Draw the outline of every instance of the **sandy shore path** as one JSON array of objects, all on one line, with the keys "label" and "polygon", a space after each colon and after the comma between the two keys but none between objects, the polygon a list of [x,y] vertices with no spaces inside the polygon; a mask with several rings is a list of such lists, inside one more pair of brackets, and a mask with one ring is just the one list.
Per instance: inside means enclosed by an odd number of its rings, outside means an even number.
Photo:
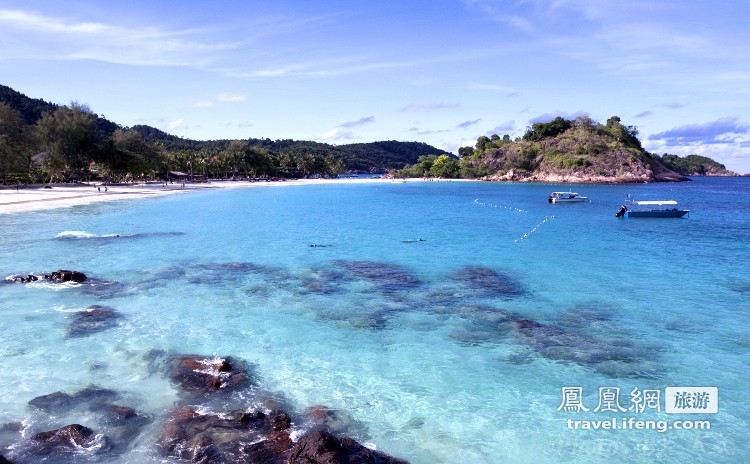
[{"label": "sandy shore path", "polygon": [[[51,189],[40,186],[0,189],[0,214],[9,214],[46,209],[68,207],[79,205],[128,199],[154,197],[164,195],[185,193],[220,188],[257,188],[332,184],[333,185],[360,183],[393,183],[390,179],[346,178],[342,179],[308,179],[267,182],[229,181],[214,181],[207,183],[187,183],[183,186],[178,183],[165,185],[158,183],[123,185],[107,185],[106,190],[103,185],[88,184],[66,185],[53,185]],[[408,182],[421,182],[423,179],[409,179]]]}]

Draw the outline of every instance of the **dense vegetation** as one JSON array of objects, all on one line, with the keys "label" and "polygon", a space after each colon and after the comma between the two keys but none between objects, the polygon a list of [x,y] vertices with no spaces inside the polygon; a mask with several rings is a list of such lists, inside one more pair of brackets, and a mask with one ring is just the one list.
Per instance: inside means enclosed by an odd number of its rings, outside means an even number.
[{"label": "dense vegetation", "polygon": [[681,157],[674,155],[665,154],[658,158],[660,162],[670,169],[680,174],[688,176],[695,176],[723,174],[727,172],[725,166],[707,157],[698,155],[690,155],[685,157]]},{"label": "dense vegetation", "polygon": [[[607,182],[624,182],[662,180],[685,180],[682,176],[670,170],[681,158],[672,155],[656,156],[645,151],[639,142],[637,127],[623,125],[619,117],[613,116],[604,124],[596,123],[584,115],[571,121],[560,117],[546,123],[538,122],[529,127],[523,136],[514,140],[508,135],[480,136],[474,147],[463,147],[459,149],[459,159],[442,156],[422,156],[417,162],[393,173],[399,177],[428,176],[517,180]],[[685,159],[687,164],[705,166],[707,158],[693,156]],[[719,171],[704,169],[679,169],[692,175]],[[700,164],[690,161],[700,158]]]},{"label": "dense vegetation", "polygon": [[4,183],[47,182],[98,179],[113,181],[131,181],[164,178],[169,172],[180,171],[195,177],[218,178],[274,177],[336,177],[345,172],[382,172],[415,162],[423,155],[441,155],[443,151],[423,143],[388,141],[335,146],[309,141],[257,139],[198,141],[180,138],[148,126],[122,127],[94,113],[88,106],[74,102],[67,106],[61,106],[28,97],[6,86],[0,86],[0,181]]}]

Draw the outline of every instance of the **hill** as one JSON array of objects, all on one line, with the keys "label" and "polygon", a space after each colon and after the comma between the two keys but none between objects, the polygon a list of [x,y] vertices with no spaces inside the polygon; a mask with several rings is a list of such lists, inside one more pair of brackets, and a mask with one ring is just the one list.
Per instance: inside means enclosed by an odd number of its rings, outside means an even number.
[{"label": "hill", "polygon": [[463,148],[462,171],[472,172],[478,177],[490,180],[501,180],[555,182],[618,183],[631,182],[678,181],[689,180],[686,176],[671,169],[662,162],[661,158],[645,151],[637,137],[637,128],[621,124],[620,117],[614,116],[603,125],[583,116],[571,121],[559,117],[549,123],[534,123],[521,138],[511,141],[507,136],[502,139],[496,136],[480,138],[476,146]]},{"label": "hill", "polygon": [[738,176],[739,174],[735,172],[727,170],[725,166],[707,157],[698,155],[689,155],[685,157],[680,157],[675,155],[665,154],[658,158],[661,163],[673,171],[686,176]]},{"label": "hill", "polygon": [[[252,138],[246,139],[249,145],[267,150],[272,157],[287,153],[298,155],[314,155],[325,157],[332,155],[344,162],[345,168],[349,171],[372,172],[383,172],[416,162],[420,155],[444,155],[445,151],[421,142],[381,141],[377,142],[334,145],[311,141],[298,141],[290,139],[278,140]],[[197,141],[178,137],[149,126],[137,125],[130,128],[140,133],[144,140],[150,143],[157,142],[161,144],[169,151],[186,151],[201,150],[218,151],[225,150],[231,140]]]},{"label": "hill", "polygon": [[[297,156],[310,155],[325,157],[332,156],[342,161],[345,170],[359,172],[385,172],[414,162],[422,155],[437,155],[445,153],[444,150],[419,142],[382,141],[378,142],[341,145],[332,145],[311,141],[279,140],[249,138],[244,140],[251,146],[266,149],[271,156],[277,156],[283,153],[290,153]],[[100,138],[111,138],[117,129],[127,129],[137,131],[146,143],[158,143],[168,152],[177,152],[182,151],[193,152],[206,151],[215,153],[224,150],[229,146],[230,140],[222,140],[200,141],[187,139],[172,135],[151,126],[139,125],[127,128],[94,114]],[[34,125],[41,119],[43,114],[53,112],[61,106],[39,99],[31,98],[7,86],[0,85],[0,101],[19,111],[25,124]]]}]

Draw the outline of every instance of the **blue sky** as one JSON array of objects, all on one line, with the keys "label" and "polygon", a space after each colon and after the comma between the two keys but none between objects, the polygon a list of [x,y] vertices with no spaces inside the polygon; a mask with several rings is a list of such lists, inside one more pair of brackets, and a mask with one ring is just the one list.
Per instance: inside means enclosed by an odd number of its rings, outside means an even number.
[{"label": "blue sky", "polygon": [[0,82],[32,97],[66,105],[75,100],[122,126],[148,124],[176,135],[197,140],[256,138],[313,140],[338,144],[384,140],[422,141],[455,153],[460,146],[473,145],[479,135],[521,136],[530,123],[585,114],[600,122],[616,114],[624,124],[637,126],[645,148],[656,153],[707,155],[740,172],[750,173],[750,3],[746,0],[560,0],[270,1],[0,1]]}]

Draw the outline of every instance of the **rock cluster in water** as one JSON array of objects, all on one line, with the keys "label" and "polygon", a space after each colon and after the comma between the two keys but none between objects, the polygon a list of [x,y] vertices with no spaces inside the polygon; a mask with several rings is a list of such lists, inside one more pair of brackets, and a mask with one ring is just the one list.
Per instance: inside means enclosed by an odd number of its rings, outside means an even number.
[{"label": "rock cluster in water", "polygon": [[62,270],[52,272],[51,274],[43,274],[39,276],[31,274],[16,276],[11,276],[5,280],[14,283],[27,283],[42,280],[48,280],[57,283],[73,282],[77,283],[81,283],[87,280],[87,276],[83,273],[78,271]]},{"label": "rock cluster in water", "polygon": [[[201,464],[231,464],[252,463],[283,464],[344,463],[403,464],[407,462],[365,447],[353,439],[340,435],[339,425],[347,423],[334,412],[319,404],[298,415],[290,414],[271,394],[260,391],[247,364],[237,358],[194,355],[171,355],[155,352],[150,354],[153,363],[179,391],[182,398],[159,426],[161,431],[153,447],[164,456]],[[126,452],[145,427],[154,421],[153,416],[141,414],[132,407],[120,404],[124,395],[116,391],[95,386],[90,386],[73,393],[59,391],[37,397],[28,402],[32,412],[53,417],[71,417],[76,416],[93,418],[97,426],[72,423],[53,429],[36,432],[27,439],[21,439],[11,447],[0,450],[17,464],[35,463],[47,460],[54,462],[70,462],[108,460],[114,454]],[[258,406],[254,400],[239,404],[235,393],[240,393],[239,398],[255,395],[255,399],[265,396]],[[10,462],[0,454],[0,463]]]}]

